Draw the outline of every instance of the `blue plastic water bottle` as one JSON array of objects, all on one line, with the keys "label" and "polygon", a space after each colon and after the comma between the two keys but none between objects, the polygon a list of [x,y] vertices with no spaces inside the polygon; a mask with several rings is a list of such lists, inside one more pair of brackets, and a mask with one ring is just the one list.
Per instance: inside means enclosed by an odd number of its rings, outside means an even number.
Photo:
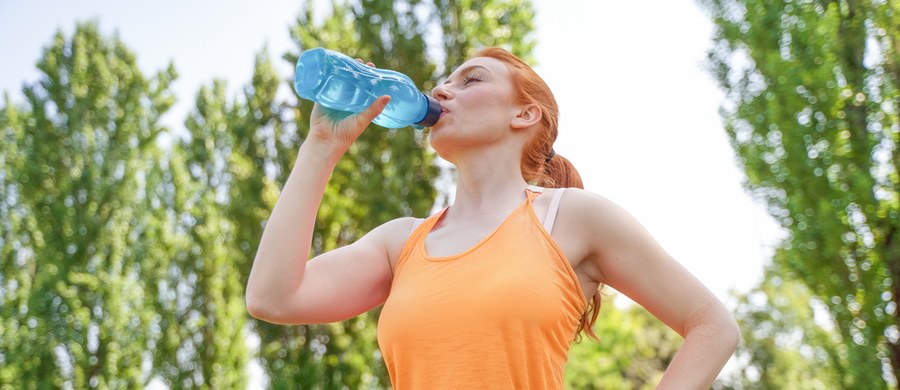
[{"label": "blue plastic water bottle", "polygon": [[422,93],[409,77],[399,72],[367,66],[341,53],[321,48],[304,51],[297,62],[294,87],[299,96],[315,101],[324,106],[336,110],[356,113],[366,109],[378,96],[391,95],[391,100],[384,110],[373,122],[386,128],[398,128],[412,125],[417,128],[433,126],[441,115],[441,106],[435,99]]}]

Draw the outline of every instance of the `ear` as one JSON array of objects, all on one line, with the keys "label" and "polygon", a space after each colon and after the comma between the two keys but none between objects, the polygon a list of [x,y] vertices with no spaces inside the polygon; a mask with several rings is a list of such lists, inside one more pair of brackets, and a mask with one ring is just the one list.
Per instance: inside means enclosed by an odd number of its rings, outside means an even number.
[{"label": "ear", "polygon": [[537,104],[529,104],[521,107],[518,113],[511,122],[510,126],[515,129],[523,129],[528,128],[540,121],[542,117],[542,112],[540,108]]}]

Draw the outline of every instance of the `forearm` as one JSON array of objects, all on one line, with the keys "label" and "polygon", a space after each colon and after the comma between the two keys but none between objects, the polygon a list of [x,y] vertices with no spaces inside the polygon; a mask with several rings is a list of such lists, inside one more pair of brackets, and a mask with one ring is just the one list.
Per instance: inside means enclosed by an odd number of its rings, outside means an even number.
[{"label": "forearm", "polygon": [[723,367],[734,352],[740,337],[740,331],[729,313],[718,313],[713,319],[709,319],[692,327],[686,332],[684,341],[670,364],[657,388],[662,389],[709,389]]},{"label": "forearm", "polygon": [[266,224],[254,262],[249,276],[246,297],[248,308],[251,312],[264,310],[265,305],[277,302],[278,298],[287,296],[298,288],[303,277],[309,254],[317,212],[328,180],[340,155],[311,143],[302,144],[295,164]]}]

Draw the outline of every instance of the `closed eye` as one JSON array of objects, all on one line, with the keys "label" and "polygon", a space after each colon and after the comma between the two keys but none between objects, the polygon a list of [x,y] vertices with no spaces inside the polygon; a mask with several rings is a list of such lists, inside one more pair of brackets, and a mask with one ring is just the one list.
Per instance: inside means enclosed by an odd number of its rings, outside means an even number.
[{"label": "closed eye", "polygon": [[468,74],[470,75],[466,75],[463,79],[464,84],[467,85],[471,82],[473,82],[482,81],[482,80],[481,76],[474,74]]}]

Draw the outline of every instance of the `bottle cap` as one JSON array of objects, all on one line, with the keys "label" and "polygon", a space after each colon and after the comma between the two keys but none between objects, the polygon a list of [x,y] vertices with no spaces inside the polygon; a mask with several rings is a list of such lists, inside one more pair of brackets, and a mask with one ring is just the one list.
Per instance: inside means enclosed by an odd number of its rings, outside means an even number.
[{"label": "bottle cap", "polygon": [[427,98],[428,106],[426,112],[422,120],[415,124],[424,127],[428,127],[432,126],[437,122],[440,117],[442,110],[440,103],[437,100],[430,96],[423,94]]}]

